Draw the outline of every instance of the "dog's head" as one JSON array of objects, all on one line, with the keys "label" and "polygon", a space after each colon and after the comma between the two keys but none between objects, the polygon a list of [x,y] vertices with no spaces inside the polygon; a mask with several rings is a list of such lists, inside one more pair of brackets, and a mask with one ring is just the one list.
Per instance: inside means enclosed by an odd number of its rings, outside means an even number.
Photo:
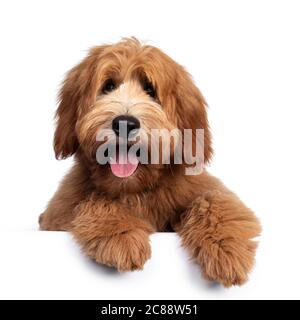
[{"label": "dog's head", "polygon": [[[199,129],[204,129],[203,161],[206,162],[210,159],[212,152],[209,129],[206,112],[206,104],[202,95],[193,82],[189,74],[179,65],[158,49],[152,46],[142,45],[135,39],[126,39],[114,45],[105,45],[93,48],[85,59],[68,73],[62,87],[60,94],[60,102],[57,112],[57,127],[54,140],[55,153],[57,158],[65,158],[75,153],[79,155],[92,170],[92,176],[100,178],[99,184],[105,187],[108,192],[122,189],[133,192],[154,186],[164,174],[172,172],[172,158],[169,164],[162,164],[163,151],[159,151],[160,155],[158,163],[141,164],[137,160],[139,156],[131,156],[121,163],[122,156],[117,152],[113,157],[113,161],[108,160],[108,164],[98,164],[97,159],[97,149],[104,144],[109,144],[112,140],[121,146],[131,136],[137,136],[140,146],[151,146],[150,142],[153,137],[153,129],[176,130],[182,133],[184,129],[192,129],[193,134]],[[174,146],[180,140],[173,138]],[[121,131],[124,126],[126,130],[125,136]],[[105,134],[105,140],[100,136]],[[152,149],[148,147],[147,154]],[[128,146],[125,153],[129,151]]]}]

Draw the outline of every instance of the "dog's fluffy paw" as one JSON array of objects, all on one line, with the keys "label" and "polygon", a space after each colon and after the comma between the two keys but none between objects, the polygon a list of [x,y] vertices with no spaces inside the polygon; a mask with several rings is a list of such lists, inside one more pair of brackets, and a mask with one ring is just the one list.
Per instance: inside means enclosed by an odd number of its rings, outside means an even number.
[{"label": "dog's fluffy paw", "polygon": [[255,252],[257,244],[253,239],[259,235],[261,230],[259,222],[251,210],[246,207],[236,196],[228,192],[221,192],[217,191],[208,193],[203,197],[199,197],[184,217],[179,233],[182,237],[183,245],[188,248],[192,255],[201,266],[205,278],[211,280],[216,281],[227,287],[234,285],[240,285],[246,282],[249,274],[254,264]]},{"label": "dog's fluffy paw", "polygon": [[241,239],[241,241],[226,239],[226,240],[210,244],[207,248],[204,247],[200,249],[198,259],[201,263],[203,275],[206,279],[222,283],[225,287],[229,287],[233,285],[243,285],[248,279],[248,274],[253,267],[256,244],[255,242],[247,240],[246,241]]},{"label": "dog's fluffy paw", "polygon": [[101,238],[87,248],[86,249],[87,255],[94,259],[99,263],[114,267],[121,272],[139,270],[143,269],[144,264],[151,257],[151,250],[148,233],[142,230],[133,230],[127,232],[112,236],[113,237]]}]

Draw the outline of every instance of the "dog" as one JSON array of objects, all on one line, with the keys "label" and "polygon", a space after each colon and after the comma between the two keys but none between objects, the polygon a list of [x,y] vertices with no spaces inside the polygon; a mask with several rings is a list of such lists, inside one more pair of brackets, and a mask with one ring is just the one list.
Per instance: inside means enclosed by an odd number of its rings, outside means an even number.
[{"label": "dog", "polygon": [[[141,270],[152,254],[148,236],[157,231],[176,231],[180,237],[183,246],[200,266],[204,277],[222,284],[226,287],[244,284],[254,264],[257,243],[254,238],[260,235],[261,229],[259,221],[251,210],[245,206],[237,196],[206,171],[205,166],[212,157],[211,135],[207,115],[207,103],[185,69],[156,47],[143,44],[134,38],[126,38],[115,44],[102,45],[92,49],[84,60],[68,72],[61,88],[57,113],[57,125],[54,138],[54,148],[57,159],[62,159],[74,155],[75,162],[69,173],[65,177],[39,220],[41,230],[70,231],[87,256],[99,263],[114,267],[119,271]],[[164,129],[182,131],[190,129],[194,138],[197,128],[204,131],[202,156],[204,167],[199,174],[186,174],[187,163],[175,164],[173,151],[169,163],[152,163],[145,164],[138,161],[125,161],[121,165],[120,156],[101,165],[97,159],[97,149],[106,142],[97,140],[98,130],[108,130],[118,146],[128,139],[128,133],[143,130],[144,136],[151,136],[151,129]],[[127,136],[120,136],[120,125],[125,125]]]}]

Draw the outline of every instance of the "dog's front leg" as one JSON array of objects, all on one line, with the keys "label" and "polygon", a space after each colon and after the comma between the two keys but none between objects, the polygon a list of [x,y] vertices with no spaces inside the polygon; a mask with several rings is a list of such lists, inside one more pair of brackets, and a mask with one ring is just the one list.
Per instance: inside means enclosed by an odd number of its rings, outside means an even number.
[{"label": "dog's front leg", "polygon": [[134,216],[126,209],[116,203],[116,201],[111,202],[99,199],[95,196],[81,204],[76,209],[76,217],[72,224],[71,232],[86,254],[99,263],[114,267],[121,271],[132,271],[138,269],[142,269],[145,263],[151,257],[151,249],[149,241],[149,235],[155,230],[147,222]]},{"label": "dog's front leg", "polygon": [[247,280],[248,274],[254,263],[256,244],[252,239],[260,234],[260,225],[253,212],[242,203],[237,196],[224,187],[218,180],[208,174],[204,174],[204,179],[202,189],[208,188],[205,192],[194,201],[192,205],[185,213],[177,231],[181,235],[183,244],[197,261],[201,265],[203,274],[207,279],[217,281],[227,287],[233,285],[238,285],[242,284]]}]

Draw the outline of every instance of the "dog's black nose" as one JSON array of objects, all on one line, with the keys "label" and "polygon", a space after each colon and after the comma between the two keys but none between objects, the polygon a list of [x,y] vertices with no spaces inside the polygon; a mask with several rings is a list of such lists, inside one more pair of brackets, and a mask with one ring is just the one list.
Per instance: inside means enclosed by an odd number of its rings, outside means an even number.
[{"label": "dog's black nose", "polygon": [[128,137],[129,133],[132,135],[137,133],[137,132],[140,127],[140,123],[138,119],[132,116],[126,115],[122,115],[115,118],[114,119],[112,123],[112,128],[114,132],[115,132],[117,136],[124,135],[125,135],[127,131],[127,135]]},{"label": "dog's black nose", "polygon": [[140,127],[140,123],[138,119],[132,116],[124,115],[122,115],[115,118],[114,119],[112,123],[112,128],[114,132],[115,132],[117,136],[124,135],[126,131],[128,137],[129,133],[132,135],[136,134]]}]

